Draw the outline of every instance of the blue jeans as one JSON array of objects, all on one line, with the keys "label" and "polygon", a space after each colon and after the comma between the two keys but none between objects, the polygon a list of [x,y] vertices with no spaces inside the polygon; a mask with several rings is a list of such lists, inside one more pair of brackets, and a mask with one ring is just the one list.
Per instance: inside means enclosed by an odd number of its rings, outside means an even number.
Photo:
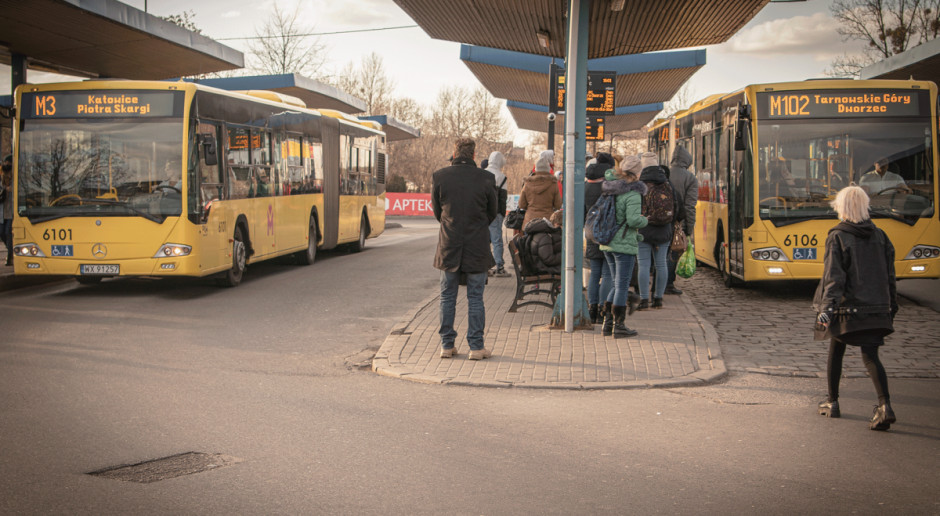
[{"label": "blue jeans", "polygon": [[590,274],[588,288],[588,298],[589,304],[594,305],[606,300],[612,287],[612,274],[605,258],[590,259]]},{"label": "blue jeans", "polygon": [[608,265],[613,273],[613,287],[610,291],[606,299],[611,302],[613,306],[626,306],[627,302],[629,289],[635,263],[636,255],[625,254],[605,251],[604,254]]},{"label": "blue jeans", "polygon": [[497,214],[496,217],[489,226],[489,231],[492,248],[492,253],[498,269],[504,267],[503,250],[502,229],[504,217],[502,214]]},{"label": "blue jeans", "polygon": [[[485,312],[483,300],[483,294],[487,276],[486,272],[466,274],[467,286],[468,323],[467,340],[471,351],[485,348],[483,339],[485,323]],[[454,347],[457,333],[454,327],[456,303],[459,285],[460,272],[452,272],[442,271],[440,283],[440,327],[439,332],[442,342],[442,347],[448,349]]]},{"label": "blue jeans", "polygon": [[638,281],[639,292],[643,300],[649,300],[650,296],[650,277],[651,257],[656,269],[654,298],[662,298],[666,287],[668,275],[667,256],[669,251],[670,243],[660,244],[651,244],[641,241],[639,245],[638,264],[639,262]]}]

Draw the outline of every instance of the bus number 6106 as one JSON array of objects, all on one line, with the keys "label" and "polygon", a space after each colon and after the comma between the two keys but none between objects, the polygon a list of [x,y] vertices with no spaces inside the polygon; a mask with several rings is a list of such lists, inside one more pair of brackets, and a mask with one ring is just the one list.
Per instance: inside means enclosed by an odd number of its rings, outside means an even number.
[{"label": "bus number 6106", "polygon": [[801,235],[797,234],[787,235],[784,241],[784,246],[816,246],[818,243],[817,236],[812,234],[812,236],[805,234]]}]

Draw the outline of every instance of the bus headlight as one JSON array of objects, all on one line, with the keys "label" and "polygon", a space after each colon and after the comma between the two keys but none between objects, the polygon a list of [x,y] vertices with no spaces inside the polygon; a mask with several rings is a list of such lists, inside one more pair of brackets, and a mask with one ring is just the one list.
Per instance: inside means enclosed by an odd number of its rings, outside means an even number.
[{"label": "bus headlight", "polygon": [[34,257],[45,257],[45,254],[41,250],[37,244],[31,243],[21,244],[13,246],[13,254],[17,256]]},{"label": "bus headlight", "polygon": [[789,261],[784,252],[779,247],[769,247],[765,248],[755,249],[751,251],[751,256],[754,260],[769,261]]},{"label": "bus headlight", "polygon": [[940,257],[940,248],[934,246],[920,245],[915,245],[905,257],[904,260],[908,260],[924,258],[935,258]]},{"label": "bus headlight", "polygon": [[162,245],[153,258],[181,257],[189,255],[191,253],[192,247],[187,245],[179,244],[167,243]]}]

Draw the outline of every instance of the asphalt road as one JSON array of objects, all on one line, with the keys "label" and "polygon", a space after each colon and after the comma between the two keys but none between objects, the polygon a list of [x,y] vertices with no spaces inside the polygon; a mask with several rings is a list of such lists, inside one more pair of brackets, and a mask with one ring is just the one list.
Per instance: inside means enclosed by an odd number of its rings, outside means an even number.
[{"label": "asphalt road", "polygon": [[[356,367],[380,344],[396,320],[436,290],[437,274],[431,265],[437,225],[418,219],[368,242],[364,253],[323,252],[311,268],[276,262],[251,267],[243,285],[231,290],[189,281],[115,280],[91,288],[64,283],[4,293],[0,307],[0,513],[139,514],[689,514],[878,513],[933,514],[940,512],[936,458],[940,453],[940,381],[892,379],[893,400],[900,421],[887,434],[867,430],[873,391],[868,378],[844,380],[842,420],[820,418],[813,408],[825,389],[823,380],[737,373],[718,385],[686,389],[588,392],[429,386],[382,377]],[[128,482],[86,474],[112,466],[136,463],[190,451],[225,455],[234,463],[211,470],[150,483]]]}]

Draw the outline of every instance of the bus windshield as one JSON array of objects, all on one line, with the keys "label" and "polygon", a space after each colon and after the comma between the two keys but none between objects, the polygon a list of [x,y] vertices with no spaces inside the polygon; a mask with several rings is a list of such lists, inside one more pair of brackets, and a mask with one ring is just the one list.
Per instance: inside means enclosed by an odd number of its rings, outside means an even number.
[{"label": "bus windshield", "polygon": [[182,213],[182,119],[144,120],[59,120],[24,120],[20,135],[18,163],[18,212],[34,222],[69,216],[139,216],[158,222]]},{"label": "bus windshield", "polygon": [[909,118],[764,120],[758,121],[758,181],[760,218],[782,225],[812,218],[836,218],[829,204],[839,190],[853,182],[866,190],[871,198],[872,218],[886,217],[912,224],[919,218],[932,216],[934,211],[931,119],[924,117]]}]

